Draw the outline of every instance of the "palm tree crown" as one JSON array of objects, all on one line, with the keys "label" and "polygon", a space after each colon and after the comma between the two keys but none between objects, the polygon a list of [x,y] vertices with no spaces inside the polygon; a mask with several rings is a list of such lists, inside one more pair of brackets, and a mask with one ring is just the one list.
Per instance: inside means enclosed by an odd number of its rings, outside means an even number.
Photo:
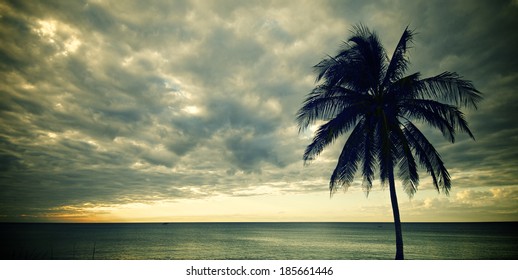
[{"label": "palm tree crown", "polygon": [[390,60],[376,34],[362,25],[354,26],[353,34],[344,45],[336,56],[326,58],[315,66],[317,74],[317,85],[305,100],[297,115],[300,130],[306,129],[318,120],[326,121],[316,132],[312,142],[307,147],[303,157],[305,162],[313,160],[327,146],[344,133],[350,132],[330,180],[331,193],[341,186],[348,187],[352,182],[359,168],[363,178],[363,186],[367,194],[371,188],[377,166],[382,184],[388,181],[396,235],[396,259],[404,259],[400,217],[395,186],[394,171],[396,169],[406,191],[411,197],[416,191],[419,183],[418,164],[429,173],[437,190],[448,193],[451,186],[450,176],[438,152],[413,122],[419,122],[440,130],[449,141],[454,142],[456,131],[465,132],[474,139],[460,108],[465,107],[477,108],[477,103],[483,98],[470,81],[464,80],[456,73],[446,72],[427,78],[422,78],[418,72],[405,77],[409,62],[406,54],[414,33],[406,27]]},{"label": "palm tree crown", "polygon": [[331,192],[341,186],[348,187],[352,182],[359,167],[363,178],[363,187],[367,192],[371,189],[376,167],[379,166],[380,182],[385,183],[396,166],[407,193],[413,196],[419,183],[418,166],[417,161],[431,176],[436,189],[448,193],[451,186],[449,174],[438,152],[413,122],[417,121],[439,129],[446,138],[453,143],[457,129],[474,138],[459,107],[470,107],[475,108],[482,97],[470,81],[464,80],[456,73],[445,72],[433,77],[422,79],[419,73],[403,76],[409,64],[406,54],[414,33],[406,27],[390,60],[376,34],[363,25],[354,26],[353,34],[335,57],[327,57],[315,66],[318,84],[308,96],[296,116],[301,131],[319,120],[327,121],[317,130],[312,142],[306,149],[303,157],[305,162],[311,161],[338,137],[350,131],[350,134],[339,157],[337,165],[331,177],[330,184]]}]

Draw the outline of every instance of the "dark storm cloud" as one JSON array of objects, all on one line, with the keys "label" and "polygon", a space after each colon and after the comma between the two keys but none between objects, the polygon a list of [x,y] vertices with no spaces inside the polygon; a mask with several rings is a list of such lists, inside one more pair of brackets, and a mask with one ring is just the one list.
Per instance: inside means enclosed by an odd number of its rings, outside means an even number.
[{"label": "dark storm cloud", "polygon": [[[514,15],[518,9],[515,1],[496,1],[485,3],[475,3],[468,1],[443,2],[439,1],[432,3],[420,3],[411,10],[422,15],[411,24],[418,27],[415,48],[412,52],[416,69],[423,69],[427,75],[444,71],[456,71],[467,79],[472,80],[477,88],[484,93],[485,98],[477,111],[467,111],[467,118],[476,137],[476,142],[460,139],[453,145],[443,145],[442,154],[448,166],[454,170],[483,174],[494,178],[472,178],[477,184],[491,186],[503,186],[516,185],[518,181],[512,170],[518,169],[518,157],[516,153],[518,142],[516,136],[518,132],[515,120],[518,116],[515,104],[518,73],[518,61],[514,51],[518,43],[518,35],[513,31],[518,25],[518,20]],[[474,182],[454,181],[455,186],[464,187],[472,187]],[[444,9],[444,5],[451,5],[449,9]],[[422,53],[427,55],[417,55]]]},{"label": "dark storm cloud", "polygon": [[207,38],[200,42],[200,47],[184,58],[183,69],[196,74],[197,81],[201,84],[207,83],[210,86],[218,85],[223,87],[233,75],[237,72],[248,67],[260,58],[264,51],[261,45],[254,41],[252,33],[242,38],[234,33],[230,28],[223,28],[215,27]]},{"label": "dark storm cloud", "polygon": [[328,54],[332,55],[347,36],[351,25],[362,22],[377,31],[390,54],[407,24],[418,32],[411,53],[411,71],[421,71],[425,77],[448,70],[458,72],[474,82],[486,97],[478,111],[467,111],[467,117],[478,141],[473,142],[460,135],[454,145],[447,144],[439,133],[424,130],[442,154],[456,181],[454,187],[486,186],[499,187],[517,185],[518,178],[513,171],[517,169],[516,93],[518,73],[515,52],[516,45],[517,5],[509,0],[478,3],[467,1],[422,2],[364,1],[289,2],[267,1],[152,1],[114,1],[107,3],[100,1],[4,1],[0,6],[0,212],[3,220],[14,220],[21,214],[55,213],[59,207],[105,205],[225,195],[254,195],[259,185],[281,192],[299,193],[324,190],[340,147],[334,146],[309,167],[302,168],[301,157],[310,135],[298,135],[294,116],[305,95],[315,85],[311,67]]}]

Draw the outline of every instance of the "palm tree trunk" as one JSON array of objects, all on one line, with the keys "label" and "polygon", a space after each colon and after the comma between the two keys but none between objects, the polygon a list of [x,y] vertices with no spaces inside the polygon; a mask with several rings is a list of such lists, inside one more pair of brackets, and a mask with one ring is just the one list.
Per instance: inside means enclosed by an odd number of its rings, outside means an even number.
[{"label": "palm tree trunk", "polygon": [[395,232],[396,238],[396,251],[395,260],[404,260],[403,241],[402,234],[400,217],[398,204],[395,186],[394,175],[393,169],[391,169],[389,176],[389,188],[392,207],[394,219]]}]

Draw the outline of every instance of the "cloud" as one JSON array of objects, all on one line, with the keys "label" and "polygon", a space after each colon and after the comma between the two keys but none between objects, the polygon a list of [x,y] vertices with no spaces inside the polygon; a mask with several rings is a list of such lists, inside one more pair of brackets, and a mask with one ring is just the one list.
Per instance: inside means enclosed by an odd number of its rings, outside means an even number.
[{"label": "cloud", "polygon": [[[106,210],[121,204],[196,199],[214,196],[253,196],[269,192],[279,194],[325,191],[343,139],[328,149],[311,166],[303,167],[301,157],[309,135],[299,135],[294,118],[304,97],[315,85],[311,67],[328,54],[333,54],[349,34],[347,29],[360,21],[377,31],[390,54],[406,25],[417,29],[415,46],[411,51],[412,68],[430,76],[446,70],[459,71],[485,93],[486,98],[479,110],[466,113],[477,139],[476,143],[460,136],[454,145],[447,144],[437,132],[424,130],[442,154],[454,180],[454,187],[464,190],[473,186],[498,189],[515,187],[518,183],[514,170],[518,167],[516,154],[515,93],[517,72],[514,51],[517,39],[512,30],[516,24],[514,13],[517,7],[507,0],[488,3],[454,2],[422,2],[418,3],[337,1],[314,2],[240,1],[154,1],[146,4],[136,1],[46,1],[37,5],[16,1],[4,1],[0,7],[0,213],[5,220],[14,220],[21,215],[54,215],[58,212],[85,208]],[[423,178],[422,189],[428,190],[427,179]],[[509,210],[517,207],[512,204],[505,204]],[[460,198],[449,203],[465,203]]]},{"label": "cloud", "polygon": [[[402,201],[400,207],[406,221],[438,220],[447,221],[515,221],[518,216],[517,202],[518,192],[515,187],[484,188],[478,187],[453,191],[452,196],[429,196],[425,195],[425,198],[413,199],[407,202]],[[430,218],[429,212],[434,213],[434,217]]]}]

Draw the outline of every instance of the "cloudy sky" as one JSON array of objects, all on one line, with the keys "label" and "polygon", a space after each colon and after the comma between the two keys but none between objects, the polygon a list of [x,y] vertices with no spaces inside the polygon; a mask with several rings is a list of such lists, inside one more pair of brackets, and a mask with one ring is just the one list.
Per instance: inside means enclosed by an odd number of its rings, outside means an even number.
[{"label": "cloudy sky", "polygon": [[294,115],[307,95],[316,84],[312,67],[327,55],[333,55],[348,36],[353,25],[361,22],[377,32],[390,54],[407,24],[417,32],[410,57],[412,63],[409,74],[420,70],[424,77],[454,70],[473,82],[485,97],[478,111],[465,111],[477,141],[460,136],[454,145],[442,139],[440,133],[425,128],[425,133],[441,153],[453,178],[451,195],[438,194],[431,186],[431,180],[423,172],[419,192],[411,199],[398,187],[402,221],[489,221],[518,220],[518,55],[518,1],[130,1],[0,1],[0,221],[392,221],[388,190],[377,183],[367,198],[359,186],[361,179],[346,192],[329,197],[328,183],[343,141],[338,141],[309,166],[303,166],[302,153],[311,140],[312,130],[299,134]]}]

